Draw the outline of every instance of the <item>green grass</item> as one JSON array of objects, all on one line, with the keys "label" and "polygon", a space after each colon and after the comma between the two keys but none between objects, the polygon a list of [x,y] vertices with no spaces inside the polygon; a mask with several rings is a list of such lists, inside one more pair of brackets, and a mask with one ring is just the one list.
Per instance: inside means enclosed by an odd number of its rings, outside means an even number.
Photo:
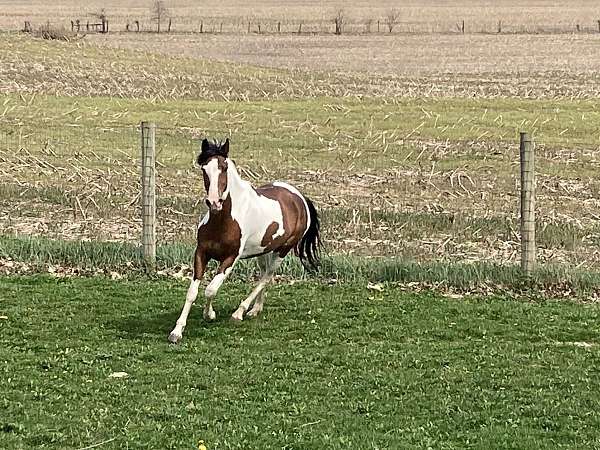
[{"label": "green grass", "polygon": [[[180,99],[160,102],[140,99],[116,99],[108,97],[60,97],[39,94],[34,97],[21,97],[15,94],[6,94],[4,102],[5,112],[3,120],[20,121],[24,131],[46,130],[69,123],[71,128],[60,130],[63,135],[77,134],[80,127],[117,127],[139,124],[142,120],[153,121],[165,128],[196,127],[200,130],[231,132],[236,136],[262,137],[265,144],[272,148],[284,143],[298,149],[306,146],[319,147],[319,136],[334,137],[343,142],[346,134],[375,141],[384,131],[390,141],[410,136],[435,139],[492,141],[505,140],[518,142],[518,131],[527,130],[539,139],[539,143],[564,144],[574,141],[594,145],[600,143],[597,124],[600,117],[597,101],[589,100],[524,100],[517,98],[489,99],[466,98],[399,99],[384,103],[375,98],[340,98],[328,97],[237,102]],[[302,142],[287,142],[289,134],[306,136]]]},{"label": "green grass", "polygon": [[[386,286],[383,292],[368,291],[364,285],[279,284],[271,288],[262,319],[234,326],[226,319],[251,286],[235,283],[226,284],[217,301],[218,321],[209,324],[202,321],[199,307],[193,308],[182,345],[173,348],[165,340],[178,314],[187,287],[179,282],[139,280],[114,282],[101,278],[54,279],[45,277],[0,277],[0,321],[0,375],[3,383],[0,404],[0,440],[3,448],[78,448],[105,442],[100,448],[195,448],[201,438],[209,449],[285,448],[289,449],[408,448],[595,448],[599,446],[600,407],[598,362],[600,334],[598,305],[535,300],[527,302],[501,298],[470,298],[458,301],[429,294],[414,295]],[[130,377],[112,380],[110,373],[124,371]]]},{"label": "green grass", "polygon": [[[482,241],[492,238],[508,241],[514,239],[519,226],[517,219],[500,216],[482,217],[472,217],[465,215],[430,213],[379,211],[372,211],[369,215],[369,210],[364,207],[355,207],[351,208],[337,208],[325,211],[323,215],[323,222],[328,223],[331,230],[339,230],[350,223],[356,215],[361,221],[355,226],[360,229],[360,236],[376,239],[387,239],[389,243],[403,240],[408,242],[442,234],[458,241]],[[600,245],[600,224],[588,227],[576,226],[570,223],[552,223],[548,224],[538,223],[536,230],[536,241],[538,246],[545,248],[561,248],[573,250],[583,246],[583,241],[594,246]]]},{"label": "green grass", "polygon": [[[479,292],[488,290],[495,291],[541,292],[583,296],[600,292],[600,273],[566,268],[562,266],[542,266],[529,277],[525,277],[517,265],[503,265],[482,262],[476,263],[429,262],[419,263],[409,259],[395,258],[372,258],[324,255],[319,273],[307,273],[296,258],[287,257],[278,273],[286,278],[360,283],[381,282],[418,283],[437,286],[442,289],[457,289],[462,291]],[[146,267],[142,259],[139,246],[133,244],[89,241],[60,241],[38,238],[0,236],[0,258],[27,263],[32,271],[46,271],[48,266],[78,268],[89,273],[98,270],[114,271],[135,276],[146,272]],[[176,269],[182,265],[190,265],[194,247],[190,244],[175,243],[157,246],[157,268],[163,270]],[[253,279],[258,272],[254,259],[239,262],[232,276],[239,281]]]},{"label": "green grass", "polygon": [[[594,180],[597,169],[596,149],[600,141],[597,125],[600,116],[595,101],[560,100],[560,108],[547,100],[442,98],[438,99],[401,99],[385,104],[376,99],[344,99],[328,98],[241,102],[181,100],[159,102],[135,99],[115,99],[104,97],[60,97],[40,95],[22,100],[20,96],[8,94],[4,100],[6,113],[0,122],[0,148],[14,152],[22,147],[58,167],[65,167],[65,160],[79,155],[74,165],[82,171],[89,169],[111,170],[132,167],[139,157],[139,134],[135,128],[143,119],[158,123],[157,149],[161,175],[170,180],[176,177],[176,172],[190,167],[198,148],[197,137],[207,135],[214,138],[232,137],[232,158],[260,174],[263,167],[270,171],[270,176],[285,178],[309,170],[326,171],[337,176],[352,173],[384,173],[390,170],[429,171],[433,169],[448,172],[459,170],[469,173],[477,184],[479,173],[500,181],[499,189],[509,189],[518,159],[518,132],[529,130],[541,146],[536,159],[538,174],[572,180],[589,179],[590,188],[598,189]],[[44,180],[44,173],[34,171],[17,174],[20,181]],[[556,158],[555,150],[570,149],[577,158],[566,164],[564,156]]]}]

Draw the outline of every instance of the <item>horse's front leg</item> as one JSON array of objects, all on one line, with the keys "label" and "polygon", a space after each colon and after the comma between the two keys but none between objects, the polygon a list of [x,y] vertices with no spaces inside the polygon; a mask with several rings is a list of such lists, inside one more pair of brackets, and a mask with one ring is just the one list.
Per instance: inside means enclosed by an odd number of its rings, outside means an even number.
[{"label": "horse's front leg", "polygon": [[205,253],[197,247],[194,256],[194,271],[191,282],[186,295],[186,299],[179,318],[178,319],[174,328],[169,335],[169,342],[176,343],[180,341],[182,337],[183,331],[186,325],[188,316],[192,305],[196,299],[198,294],[198,290],[205,270],[208,259]]},{"label": "horse's front leg", "polygon": [[208,320],[213,320],[216,318],[216,314],[213,309],[212,302],[222,284],[227,278],[231,272],[235,263],[238,258],[237,254],[235,257],[229,257],[222,261],[217,271],[217,273],[213,279],[205,289],[205,293],[206,301],[204,309],[204,318]]}]

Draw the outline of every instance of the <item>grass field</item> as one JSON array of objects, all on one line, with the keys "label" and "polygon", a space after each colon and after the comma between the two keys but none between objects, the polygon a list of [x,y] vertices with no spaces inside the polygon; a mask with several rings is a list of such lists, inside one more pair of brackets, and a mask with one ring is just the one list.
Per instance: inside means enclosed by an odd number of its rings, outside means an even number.
[{"label": "grass field", "polygon": [[[137,208],[139,135],[134,127],[143,119],[159,123],[159,235],[162,242],[192,241],[194,224],[202,211],[199,178],[191,167],[199,136],[231,136],[234,156],[255,184],[278,178],[291,181],[310,195],[323,211],[328,248],[334,253],[396,256],[421,261],[431,260],[515,262],[518,256],[517,221],[517,134],[522,128],[531,131],[537,140],[539,242],[541,260],[576,267],[597,267],[600,260],[600,232],[597,224],[599,147],[597,102],[593,99],[570,99],[569,91],[556,91],[557,98],[523,99],[505,95],[471,98],[468,90],[457,97],[442,95],[423,97],[438,81],[417,84],[406,78],[389,79],[380,74],[292,71],[100,47],[86,42],[57,43],[4,34],[1,47],[0,88],[4,93],[0,122],[1,172],[8,182],[1,186],[0,228],[4,234],[40,234],[57,238],[137,241],[140,232]],[[530,83],[540,89],[546,77],[533,74]],[[503,83],[500,73],[487,88],[490,92]],[[420,86],[411,93],[405,87]]]},{"label": "grass field", "polygon": [[[263,318],[236,327],[226,319],[250,286],[234,283],[226,285],[217,302],[218,322],[204,323],[195,307],[182,346],[169,346],[165,338],[176,317],[187,286],[173,281],[85,279],[56,279],[45,277],[0,278],[0,371],[3,381],[0,421],[0,438],[3,448],[80,448],[104,442],[100,448],[195,448],[201,438],[209,449],[244,448],[594,448],[599,446],[600,400],[595,386],[600,382],[598,368],[599,314],[597,305],[541,300],[519,301],[497,297],[453,299],[429,294],[412,295],[387,285],[382,292],[366,289],[365,285],[280,284],[271,288]],[[110,378],[114,372],[127,372],[127,378]]]},{"label": "grass field", "polygon": [[[276,275],[283,280],[299,280],[332,283],[372,283],[393,282],[413,293],[425,290],[432,290],[446,294],[488,295],[492,292],[515,296],[531,296],[555,298],[568,298],[574,301],[595,302],[600,298],[600,274],[589,270],[572,268],[565,265],[542,265],[529,275],[524,275],[517,265],[504,265],[492,262],[448,262],[440,261],[418,262],[392,257],[380,257],[372,258],[334,254],[323,255],[319,272],[306,272],[297,258],[286,258]],[[46,272],[58,277],[101,275],[106,274],[115,279],[126,277],[147,275],[147,270],[136,243],[60,240],[31,237],[12,237],[0,236],[0,275],[18,274],[25,275],[38,272]],[[194,247],[190,244],[174,243],[157,246],[156,275],[172,277],[178,279],[188,279],[191,275],[191,257]],[[258,269],[254,260],[239,262],[232,276],[237,281],[252,281],[257,275]],[[206,279],[210,279],[216,269],[214,261],[209,264]]]}]

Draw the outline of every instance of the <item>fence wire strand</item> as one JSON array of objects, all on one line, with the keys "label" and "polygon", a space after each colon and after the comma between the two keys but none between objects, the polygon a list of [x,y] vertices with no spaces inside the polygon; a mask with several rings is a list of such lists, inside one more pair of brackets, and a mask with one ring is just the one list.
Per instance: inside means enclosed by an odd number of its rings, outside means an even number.
[{"label": "fence wire strand", "polygon": [[[384,152],[380,135],[359,136],[350,132],[321,136],[308,136],[301,131],[291,149],[281,148],[277,135],[245,135],[195,127],[158,127],[156,132],[158,237],[160,243],[192,240],[194,225],[203,210],[203,187],[194,163],[200,139],[213,137],[232,138],[232,154],[245,178],[257,184],[278,179],[289,180],[314,197],[324,210],[326,222],[338,230],[342,237],[332,237],[334,248],[344,252],[387,254],[432,258],[474,258],[507,261],[521,244],[511,229],[516,230],[518,159],[518,140],[443,139],[439,141],[420,136],[393,139]],[[141,233],[140,190],[140,130],[138,125],[104,127],[93,130],[84,128],[60,129],[38,132],[34,129],[18,128],[0,134],[0,233],[44,235],[67,239],[86,239],[137,242]],[[539,231],[538,251],[542,254],[542,261],[569,262],[587,265],[600,265],[600,236],[599,217],[592,214],[600,207],[598,182],[541,173],[537,179]],[[548,148],[563,149],[551,139],[536,142],[539,162]],[[593,157],[599,146],[577,140]],[[472,155],[478,163],[473,170],[462,158]],[[567,163],[558,162],[557,167],[567,168]]]}]

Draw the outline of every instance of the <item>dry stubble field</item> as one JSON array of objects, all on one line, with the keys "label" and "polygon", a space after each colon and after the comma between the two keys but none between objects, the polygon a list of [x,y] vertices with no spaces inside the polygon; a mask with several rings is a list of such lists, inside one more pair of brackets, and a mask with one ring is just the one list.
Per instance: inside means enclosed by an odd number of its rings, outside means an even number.
[{"label": "dry stubble field", "polygon": [[[194,35],[110,34],[68,43],[50,43],[7,34],[2,35],[0,89],[5,95],[0,134],[5,183],[0,223],[2,233],[30,233],[61,237],[135,241],[140,233],[136,207],[138,169],[136,124],[145,119],[156,120],[163,129],[159,131],[160,234],[162,242],[191,241],[197,216],[202,211],[199,180],[190,166],[199,136],[230,136],[246,175],[257,183],[275,178],[291,180],[314,197],[324,212],[329,249],[335,253],[396,256],[427,260],[515,262],[518,256],[517,187],[517,135],[522,128],[533,132],[538,142],[538,204],[540,255],[543,261],[598,268],[600,256],[598,157],[600,143],[598,97],[600,58],[594,53],[600,34],[510,35],[466,34],[313,36],[216,34]],[[559,17],[591,15],[590,4],[581,2],[567,12],[544,8],[548,23]],[[449,5],[428,5],[440,12]]]}]

